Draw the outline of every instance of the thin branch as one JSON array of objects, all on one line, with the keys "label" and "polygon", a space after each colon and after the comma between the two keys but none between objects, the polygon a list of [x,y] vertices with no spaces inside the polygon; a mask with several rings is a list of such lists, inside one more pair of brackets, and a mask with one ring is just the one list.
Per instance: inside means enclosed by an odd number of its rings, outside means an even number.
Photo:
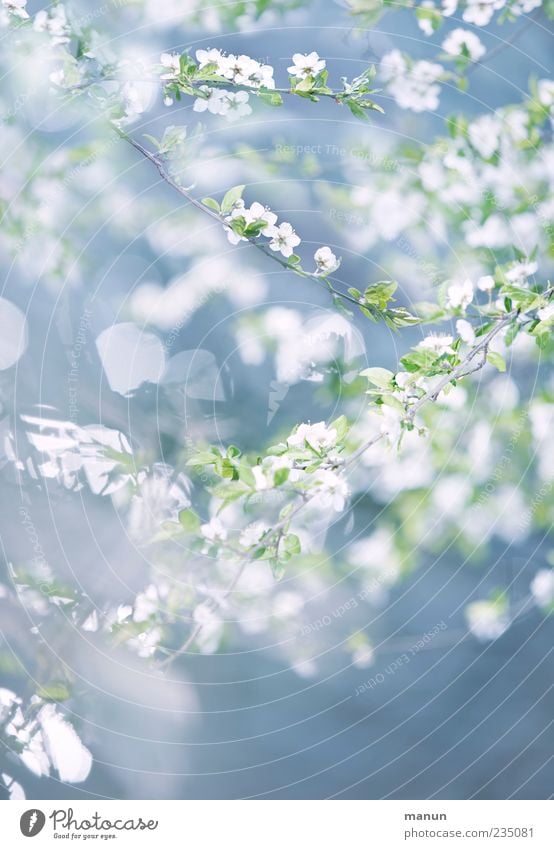
[{"label": "thin branch", "polygon": [[[484,367],[488,348],[493,339],[517,316],[518,312],[514,310],[505,316],[486,334],[479,341],[456,367],[442,378],[437,385],[423,395],[415,405],[407,412],[406,421],[413,421],[417,412],[427,403],[436,401],[441,391],[454,380],[460,379]],[[281,534],[283,530],[290,522],[294,518],[307,507],[318,494],[314,494],[305,499],[301,500],[289,516],[283,519],[271,529],[272,536]],[[219,609],[235,588],[247,564],[252,562],[253,555],[249,555],[244,561],[237,573],[221,598],[217,600],[213,600],[209,609],[214,612]],[[192,630],[182,646],[161,664],[162,667],[168,666],[178,657],[186,652],[195,642],[203,627],[203,623],[198,623]],[[369,449],[384,438],[386,434],[382,433],[369,439],[351,454],[340,468],[346,469]],[[471,370],[466,371],[479,354],[484,354]],[[545,294],[550,295],[554,289],[549,289]]]},{"label": "thin branch", "polygon": [[507,48],[513,45],[520,37],[536,20],[541,15],[541,10],[539,9],[529,16],[524,24],[514,30],[509,38],[503,41],[486,54],[483,60],[477,60],[471,63],[470,67],[466,70],[466,77],[479,67],[485,67],[491,59],[502,53]]},{"label": "thin branch", "polygon": [[[427,392],[407,411],[406,421],[412,422],[421,408],[430,401],[436,401],[441,391],[454,380],[459,379],[483,368],[486,362],[486,353],[491,342],[518,314],[519,310],[514,310],[502,317],[492,329],[488,331],[453,370],[444,375],[436,386]],[[118,129],[120,136],[154,165],[162,178],[194,206],[224,226],[228,226],[224,218],[192,196],[189,191],[178,184],[166,170],[162,161],[154,154],[133,138]],[[208,601],[208,609],[214,613],[220,608],[236,587],[246,567],[253,559],[254,546],[251,554],[246,556],[236,574],[221,597]],[[298,269],[280,257],[274,255],[264,246],[251,237],[248,241],[280,265],[304,277],[329,285],[328,280]],[[195,642],[204,627],[204,623],[197,623],[179,648],[160,664],[161,668],[167,667],[176,659],[187,652]],[[306,498],[302,498],[290,514],[271,529],[271,534],[279,539],[285,527],[289,525],[291,520],[307,507],[318,493]],[[386,434],[382,433],[369,439],[353,452],[341,466],[335,468],[346,469],[369,449],[384,438]],[[480,353],[484,355],[470,371],[466,371]],[[334,293],[359,305],[356,300],[339,292]],[[543,293],[549,297],[554,290],[552,288]]]},{"label": "thin branch", "polygon": [[[223,227],[229,227],[228,223],[223,216],[208,207],[193,196],[189,190],[179,185],[166,169],[162,160],[131,136],[117,127],[118,135],[153,164],[164,181],[182,195],[192,205],[216,221]],[[337,289],[334,283],[341,283],[331,276],[324,276],[309,272],[284,259],[270,249],[264,244],[257,241],[255,237],[244,237],[252,245],[267,257],[284,268],[291,271],[302,278],[312,280],[327,289],[331,294],[359,307],[363,305],[352,296]]]}]

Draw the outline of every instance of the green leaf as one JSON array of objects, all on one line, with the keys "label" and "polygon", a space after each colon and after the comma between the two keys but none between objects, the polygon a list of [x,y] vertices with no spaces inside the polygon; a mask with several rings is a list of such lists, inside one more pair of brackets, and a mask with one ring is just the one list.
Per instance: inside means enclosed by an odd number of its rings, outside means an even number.
[{"label": "green leaf", "polygon": [[351,99],[347,99],[345,102],[354,116],[363,120],[367,122],[368,117],[365,111],[357,104],[355,100]]},{"label": "green leaf", "polygon": [[160,146],[159,142],[156,138],[149,134],[143,134],[143,137],[149,141],[150,141],[153,146],[155,146],[155,148],[159,150]]},{"label": "green leaf", "polygon": [[429,369],[436,363],[439,358],[435,351],[423,349],[411,351],[407,354],[400,358],[400,362],[405,369],[407,371],[411,373]]},{"label": "green leaf", "polygon": [[72,696],[66,683],[53,681],[44,686],[40,686],[37,691],[37,695],[42,699],[46,701],[57,702],[62,702],[67,700]]},{"label": "green leaf", "polygon": [[362,297],[362,293],[357,289],[353,287],[349,287],[347,291],[351,296],[357,300],[360,300]]},{"label": "green leaf", "polygon": [[287,443],[278,443],[278,444],[271,446],[267,449],[267,455],[272,455],[279,456],[285,453],[288,449]]},{"label": "green leaf", "polygon": [[394,374],[387,369],[379,367],[371,367],[373,368],[368,368],[359,373],[360,375],[367,378],[372,383],[376,386],[382,389],[391,389],[392,381]]},{"label": "green leaf", "polygon": [[284,550],[289,556],[293,556],[297,555],[301,553],[301,543],[299,537],[295,534],[292,533],[285,536],[283,542]]},{"label": "green leaf", "polygon": [[299,92],[306,93],[311,91],[315,85],[315,81],[314,77],[308,75],[303,79],[296,82],[294,87],[294,91]]},{"label": "green leaf", "polygon": [[285,467],[277,470],[274,474],[274,486],[280,486],[288,480],[290,469]]},{"label": "green leaf", "polygon": [[510,347],[517,336],[520,330],[520,326],[518,322],[514,321],[508,328],[505,338],[505,343],[507,347]]},{"label": "green leaf", "polygon": [[200,525],[200,521],[194,510],[187,508],[180,511],[178,515],[179,522],[185,531],[189,533],[193,533],[197,531]]},{"label": "green leaf", "polygon": [[498,353],[494,351],[488,351],[487,356],[487,361],[496,368],[500,372],[506,372],[506,363],[503,357]]},{"label": "green leaf", "polygon": [[183,53],[180,57],[180,67],[181,73],[187,76],[194,75],[198,67],[196,63],[187,53]]},{"label": "green leaf", "polygon": [[381,309],[385,309],[387,306],[397,288],[397,283],[393,281],[382,281],[375,284],[368,286],[364,293],[364,296],[366,303],[374,305]]},{"label": "green leaf", "polygon": [[283,99],[280,93],[271,90],[260,88],[257,93],[261,100],[269,105],[276,107],[283,105]]},{"label": "green leaf", "polygon": [[279,561],[275,559],[270,559],[270,563],[273,575],[276,581],[280,581],[283,577],[285,573],[285,566]]},{"label": "green leaf", "polygon": [[203,198],[201,202],[206,206],[211,209],[218,213],[220,212],[220,207],[218,202],[214,198],[206,197],[208,198]]},{"label": "green leaf", "polygon": [[235,203],[242,198],[245,187],[244,185],[239,185],[230,189],[224,196],[221,206],[221,211],[225,214],[229,213],[232,209]]},{"label": "green leaf", "polygon": [[249,464],[245,461],[241,461],[237,467],[238,469],[239,479],[249,486],[251,488],[255,488],[256,480]]},{"label": "green leaf", "polygon": [[342,415],[339,417],[330,424],[330,428],[336,430],[337,434],[337,442],[342,442],[346,436],[349,430],[350,426],[348,420],[345,415]]},{"label": "green leaf", "polygon": [[421,323],[421,319],[417,316],[412,314],[405,307],[398,307],[396,308],[387,309],[384,313],[385,320],[389,323],[390,322],[395,327],[413,326]]},{"label": "green leaf", "polygon": [[210,451],[201,451],[194,455],[186,461],[186,466],[199,466],[210,465],[214,464],[217,460],[218,455],[216,455]]}]

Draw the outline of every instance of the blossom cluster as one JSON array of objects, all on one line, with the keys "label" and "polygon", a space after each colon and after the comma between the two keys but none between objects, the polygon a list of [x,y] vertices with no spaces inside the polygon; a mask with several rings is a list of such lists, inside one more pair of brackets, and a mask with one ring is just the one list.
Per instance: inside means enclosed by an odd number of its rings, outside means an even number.
[{"label": "blossom cluster", "polygon": [[[278,222],[278,216],[267,207],[256,201],[247,207],[242,197],[244,186],[237,186],[228,191],[220,204],[212,198],[205,198],[202,203],[219,214],[230,244],[236,245],[243,241],[254,241],[260,236],[269,239],[268,246],[270,250],[283,256],[298,273],[305,274],[294,251],[302,242],[289,222]],[[340,261],[327,245],[317,249],[314,255],[315,271],[306,276],[325,277],[338,269]]]},{"label": "blossom cluster", "polygon": [[445,69],[439,64],[423,60],[414,62],[395,48],[381,58],[381,77],[387,84],[387,90],[394,98],[399,107],[418,112],[437,109],[439,104],[440,86],[437,81],[445,78]]},{"label": "blossom cluster", "polygon": [[[0,688],[0,730],[7,739],[8,744],[16,751],[21,762],[36,776],[50,775],[54,769],[62,782],[83,782],[89,774],[92,763],[91,753],[83,744],[72,725],[62,716],[58,708],[37,696],[33,697],[28,706],[24,707],[21,699],[11,690]],[[45,697],[49,698],[49,693],[45,691]]]}]

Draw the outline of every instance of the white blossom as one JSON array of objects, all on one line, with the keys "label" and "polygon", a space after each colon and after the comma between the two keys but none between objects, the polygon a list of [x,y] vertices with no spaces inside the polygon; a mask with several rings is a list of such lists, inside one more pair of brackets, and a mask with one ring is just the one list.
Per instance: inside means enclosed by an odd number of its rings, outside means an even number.
[{"label": "white blossom", "polygon": [[226,58],[220,50],[213,48],[207,50],[201,49],[197,50],[195,55],[199,65],[199,68],[202,69],[209,65],[216,64],[216,73],[222,76],[224,75],[224,70],[226,66]]},{"label": "white blossom", "polygon": [[33,22],[33,28],[37,31],[45,32],[50,36],[52,45],[67,44],[70,40],[71,33],[63,3],[52,7],[49,11],[43,10],[38,11],[35,16]]},{"label": "white blossom", "polygon": [[456,330],[462,341],[469,345],[469,346],[473,346],[475,342],[475,332],[473,327],[470,322],[464,319],[461,319],[456,322]]},{"label": "white blossom", "polygon": [[495,286],[495,282],[494,278],[490,275],[485,275],[478,278],[477,283],[477,288],[481,291],[491,291]]},{"label": "white blossom", "polygon": [[534,274],[538,269],[538,262],[526,260],[521,260],[512,264],[506,273],[506,279],[511,283],[518,285],[522,285],[526,283],[528,278]]},{"label": "white blossom", "polygon": [[160,63],[167,70],[159,77],[163,80],[169,80],[176,79],[180,73],[180,54],[163,52],[160,57]]},{"label": "white blossom", "polygon": [[217,517],[213,517],[208,523],[201,525],[200,530],[201,535],[207,540],[212,542],[225,541],[227,538],[227,530],[221,520]]},{"label": "white blossom", "polygon": [[495,11],[501,8],[505,5],[505,0],[466,0],[466,6],[463,13],[463,20],[469,23],[473,23],[477,26],[485,26],[490,22]]},{"label": "white blossom", "polygon": [[21,19],[28,19],[29,15],[26,10],[26,6],[27,0],[2,0],[2,5],[7,12]]},{"label": "white blossom", "polygon": [[375,660],[375,651],[371,645],[363,645],[356,648],[352,651],[352,662],[355,667],[361,669],[368,668],[374,664]]},{"label": "white blossom", "polygon": [[227,109],[225,113],[227,120],[234,121],[251,114],[252,110],[249,104],[249,94],[245,91],[238,91],[236,92],[226,92]]},{"label": "white blossom", "polygon": [[317,269],[316,273],[324,275],[332,273],[339,267],[340,263],[335,255],[328,246],[319,248],[315,253],[314,258]]},{"label": "white blossom", "polygon": [[321,508],[329,507],[337,512],[341,512],[344,508],[350,493],[349,487],[343,476],[331,470],[321,470],[315,474],[316,484],[314,489],[316,504]]},{"label": "white blossom", "polygon": [[392,446],[397,445],[402,434],[402,423],[404,419],[404,413],[397,408],[387,405],[383,405],[380,409],[380,432],[387,437],[388,443]]},{"label": "white blossom", "polygon": [[550,79],[540,79],[537,84],[537,92],[538,98],[541,104],[549,109],[554,103],[554,80]]},{"label": "white blossom", "polygon": [[2,772],[1,777],[8,792],[10,800],[15,801],[21,801],[26,799],[26,796],[22,786],[9,775]]},{"label": "white blossom", "polygon": [[457,28],[451,32],[443,42],[442,45],[443,50],[448,54],[455,57],[465,55],[473,62],[477,61],[485,54],[486,49],[477,35],[468,30]]},{"label": "white blossom", "polygon": [[323,421],[313,424],[304,423],[299,425],[295,432],[290,435],[287,440],[289,447],[298,448],[304,448],[306,443],[319,453],[335,446],[337,441],[337,432],[334,428],[330,428]]},{"label": "white blossom", "polygon": [[160,609],[160,598],[158,589],[154,584],[150,584],[144,591],[136,596],[134,604],[133,621],[138,622],[142,622],[146,620]]},{"label": "white blossom", "polygon": [[184,477],[174,478],[172,468],[164,464],[154,464],[150,473],[139,476],[139,488],[131,500],[128,516],[128,525],[130,536],[139,541],[145,541],[152,536],[164,521],[177,521],[178,513],[183,509],[189,506],[190,501],[186,492],[189,483]]},{"label": "white blossom", "polygon": [[151,627],[140,633],[128,641],[129,647],[136,652],[139,657],[148,658],[154,654],[162,637],[162,633],[160,629],[156,627]]},{"label": "white blossom", "polygon": [[554,302],[551,302],[546,306],[542,308],[537,311],[538,318],[542,321],[548,321],[554,318]]},{"label": "white blossom", "polygon": [[262,521],[257,521],[247,526],[241,533],[239,539],[239,543],[243,546],[249,548],[257,544],[269,528],[268,528],[267,524]]},{"label": "white blossom", "polygon": [[464,281],[452,284],[447,290],[447,305],[452,308],[465,310],[473,300],[474,293],[472,281],[466,278]]},{"label": "white blossom", "polygon": [[419,342],[417,347],[433,351],[438,355],[449,354],[453,353],[452,344],[454,340],[451,335],[443,334],[430,334],[420,342]]},{"label": "white blossom", "polygon": [[[277,221],[277,215],[268,208],[255,201],[248,209],[241,198],[236,204],[226,220],[230,222],[238,218],[243,218],[246,224],[262,223],[265,225],[261,231],[261,235],[268,237],[272,236],[276,230],[275,225]],[[227,237],[232,244],[237,244],[241,241],[247,241],[247,238],[238,234],[230,227],[226,229]]]},{"label": "white blossom", "polygon": [[[417,17],[417,23],[421,31],[427,36],[432,35],[435,29],[432,18],[424,16],[421,17]],[[436,8],[433,0],[424,0],[420,3],[419,8],[433,10]]]},{"label": "white blossom", "polygon": [[288,72],[299,79],[304,79],[308,76],[314,77],[324,69],[326,65],[325,60],[320,59],[318,53],[314,51],[308,54],[295,53],[292,58],[293,65],[287,68]]},{"label": "white blossom", "polygon": [[255,489],[258,491],[268,489],[271,485],[262,468],[260,465],[252,466],[252,471],[254,478],[255,484]]},{"label": "white blossom", "polygon": [[196,624],[202,626],[197,636],[196,642],[201,651],[206,654],[213,653],[218,647],[223,631],[223,622],[221,618],[209,602],[203,602],[194,609],[193,614],[193,619]]},{"label": "white blossom", "polygon": [[279,251],[285,258],[289,258],[293,253],[296,246],[300,244],[301,240],[294,231],[291,224],[287,222],[283,222],[277,227],[272,228],[271,233],[271,240],[268,246],[274,251]]},{"label": "white blossom", "polygon": [[541,607],[548,607],[554,603],[554,569],[540,569],[536,574],[531,582],[530,587],[533,598],[537,605]]},{"label": "white blossom", "polygon": [[542,5],[543,0],[515,0],[510,7],[510,11],[517,16],[529,13]]},{"label": "white blossom", "polygon": [[423,61],[419,61],[412,64],[407,62],[399,50],[394,50],[382,56],[381,65],[381,75],[388,83],[388,90],[400,107],[417,112],[437,109],[439,104],[440,87],[437,83],[445,70],[440,64]]},{"label": "white blossom", "polygon": [[208,111],[212,114],[219,115],[226,115],[230,107],[228,97],[229,92],[221,89],[211,88],[208,86],[204,85],[199,87],[199,91],[203,92],[207,96],[196,98],[193,107],[193,111],[200,112]]},{"label": "white blossom", "polygon": [[486,641],[497,639],[508,629],[510,623],[506,604],[496,600],[481,600],[469,604],[465,609],[465,615],[469,629],[479,640]]},{"label": "white blossom", "polygon": [[472,145],[484,159],[489,159],[498,150],[502,128],[501,120],[497,117],[492,115],[485,115],[470,123],[468,130],[469,139]]}]

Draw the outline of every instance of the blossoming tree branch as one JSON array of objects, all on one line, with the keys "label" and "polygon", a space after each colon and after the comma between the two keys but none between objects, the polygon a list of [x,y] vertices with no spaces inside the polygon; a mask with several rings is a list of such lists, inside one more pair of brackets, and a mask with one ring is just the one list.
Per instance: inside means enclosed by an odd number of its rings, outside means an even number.
[{"label": "blossoming tree branch", "polygon": [[[494,535],[508,544],[547,531],[553,518],[551,440],[554,394],[543,373],[553,357],[554,297],[549,277],[554,246],[553,79],[530,77],[528,93],[492,112],[450,115],[444,133],[429,143],[406,140],[383,153],[373,146],[380,124],[357,121],[384,110],[395,117],[438,110],[444,86],[471,87],[473,71],[513,43],[537,16],[551,11],[537,0],[410,3],[424,37],[440,39],[433,61],[392,48],[352,77],[333,78],[333,65],[311,47],[277,63],[221,48],[172,49],[159,45],[146,56],[114,49],[107,20],[87,19],[62,2],[31,15],[24,0],[2,0],[1,23],[8,35],[3,63],[28,67],[30,51],[43,71],[16,103],[5,103],[5,148],[18,164],[0,185],[4,242],[23,281],[51,293],[73,286],[91,290],[95,263],[85,267],[81,247],[109,221],[114,256],[132,239],[187,270],[162,286],[146,281],[104,311],[125,317],[94,337],[94,348],[112,393],[130,403],[155,384],[163,414],[140,408],[147,435],[167,426],[160,441],[177,447],[162,453],[156,438],[139,445],[130,426],[102,423],[79,407],[72,383],[69,411],[15,407],[17,363],[27,357],[27,318],[8,298],[0,298],[2,401],[5,465],[28,494],[50,485],[69,498],[82,492],[115,508],[128,538],[155,566],[140,592],[95,603],[82,587],[61,576],[42,552],[27,499],[21,506],[20,520],[37,553],[33,561],[7,560],[0,598],[25,633],[17,668],[22,690],[0,689],[0,739],[10,759],[1,780],[14,799],[25,794],[12,766],[73,783],[86,780],[92,765],[93,742],[81,740],[71,713],[87,715],[81,673],[73,656],[62,663],[47,641],[97,640],[108,651],[122,647],[158,674],[190,652],[214,653],[229,639],[252,639],[266,630],[299,676],[316,674],[315,657],[325,652],[325,632],[315,619],[299,635],[298,622],[317,579],[330,594],[338,578],[353,581],[358,599],[371,606],[420,563],[418,555],[456,544],[464,552],[483,549]],[[248,447],[181,425],[171,392],[202,400],[201,377],[216,368],[210,351],[171,351],[180,331],[208,300],[234,297],[242,310],[232,326],[245,365],[275,357],[277,405],[295,384],[314,385],[333,402],[334,416],[302,416]],[[355,157],[340,156],[332,180],[318,164],[232,144],[233,162],[248,175],[206,195],[188,177],[230,151],[204,145],[205,129],[196,120],[247,123],[256,100],[262,108],[295,105],[312,117],[326,101],[355,139]],[[357,268],[353,275],[329,238],[310,241],[265,198],[262,177],[289,173],[293,184],[315,174],[312,203],[332,208],[335,231],[349,250],[399,271],[376,280]],[[480,640],[496,639],[532,605],[549,614],[554,608],[554,553],[547,552],[537,565],[523,599],[507,584],[466,604],[463,616],[467,632]],[[264,267],[276,264],[292,285],[317,287],[330,296],[334,313],[307,317],[294,307],[244,301],[248,271],[259,255]],[[205,3],[190,3],[190,22],[213,30],[262,24],[266,10],[281,14],[304,3],[225,3],[206,18]],[[368,495],[378,507],[370,529],[335,553],[327,549],[326,532]],[[57,151],[44,135],[29,134],[24,119],[28,100],[38,112],[44,97],[52,113],[80,126]],[[163,200],[151,186],[126,205],[112,188],[118,176],[130,181],[141,164],[128,145],[185,201]],[[365,668],[389,648],[341,617],[339,645],[354,665]],[[395,331],[398,361],[360,362],[359,329]],[[246,265],[221,271],[225,286],[202,273],[201,262],[221,245]],[[175,213],[178,236],[205,220],[210,244],[180,252],[168,222]],[[384,8],[371,0],[349,0],[347,25],[374,22]],[[130,31],[151,28],[151,3],[119,10]],[[90,323],[86,309],[69,356],[78,375]],[[488,23],[502,18],[513,28],[501,45],[486,47]],[[156,104],[163,118],[184,107],[188,123],[152,131]],[[424,295],[409,299],[399,258],[406,262]],[[533,368],[539,377],[535,394],[524,389]],[[57,217],[64,209],[74,229]],[[96,197],[98,178],[107,188]],[[192,389],[181,376],[189,369]]]}]

